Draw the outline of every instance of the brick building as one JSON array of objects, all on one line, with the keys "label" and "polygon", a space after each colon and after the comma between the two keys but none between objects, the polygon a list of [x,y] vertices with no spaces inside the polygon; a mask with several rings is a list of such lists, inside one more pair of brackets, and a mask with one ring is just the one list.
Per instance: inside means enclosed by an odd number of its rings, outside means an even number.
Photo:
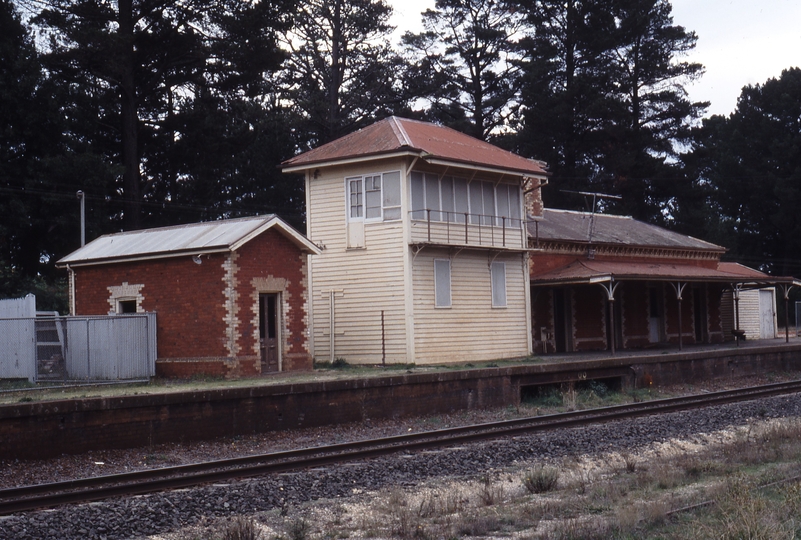
[{"label": "brick building", "polygon": [[726,248],[626,217],[591,213],[544,209],[538,199],[526,201],[532,215],[529,223],[532,312],[532,328],[535,351],[539,353],[641,348],[668,344],[718,343],[734,338],[732,328],[739,329],[739,322],[746,314],[734,313],[734,324],[726,325],[722,299],[726,291],[732,293],[778,285],[784,291],[799,283],[792,278],[773,277],[736,263],[720,262]]},{"label": "brick building", "polygon": [[70,308],[73,315],[97,315],[146,312],[157,312],[158,352],[156,375],[181,377],[200,375],[233,377],[259,374],[264,372],[310,369],[312,364],[308,335],[307,259],[309,254],[319,254],[319,249],[301,234],[274,215],[252,217],[120,233],[102,236],[59,261],[57,265],[69,271]]}]

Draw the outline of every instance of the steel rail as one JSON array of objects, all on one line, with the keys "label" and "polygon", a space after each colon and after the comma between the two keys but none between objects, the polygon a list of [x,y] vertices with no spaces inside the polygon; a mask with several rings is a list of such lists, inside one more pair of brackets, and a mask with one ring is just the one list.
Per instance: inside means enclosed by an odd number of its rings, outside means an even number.
[{"label": "steel rail", "polygon": [[380,456],[398,452],[419,450],[516,435],[679,411],[797,392],[801,392],[801,380],[774,384],[592,409],[473,425],[316,447],[140,471],[4,489],[0,491],[0,515],[71,503],[94,501],[117,496],[133,495],[180,488],[223,480],[282,472]]}]

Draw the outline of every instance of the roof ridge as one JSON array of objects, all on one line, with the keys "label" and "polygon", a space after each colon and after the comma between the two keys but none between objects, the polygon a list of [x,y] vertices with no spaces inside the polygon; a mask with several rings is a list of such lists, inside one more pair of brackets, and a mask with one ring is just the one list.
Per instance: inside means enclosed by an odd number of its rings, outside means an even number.
[{"label": "roof ridge", "polygon": [[[554,212],[576,214],[580,215],[591,216],[591,215],[605,217],[623,219],[634,220],[633,216],[623,215],[609,214],[605,214],[597,212],[594,213],[592,212],[573,210],[553,208],[544,208],[543,210],[546,212]],[[642,223],[646,223],[648,222],[639,221]]]},{"label": "roof ridge", "polygon": [[413,146],[409,137],[399,118],[393,115],[389,119],[394,132],[399,136],[401,145],[404,146]]},{"label": "roof ridge", "polygon": [[276,216],[275,214],[261,214],[253,216],[244,216],[236,218],[228,218],[190,223],[163,226],[108,233],[97,238],[108,236],[117,236],[141,233],[155,231],[163,231],[186,228],[191,228],[219,224],[222,222],[245,221],[250,220],[269,220]]}]

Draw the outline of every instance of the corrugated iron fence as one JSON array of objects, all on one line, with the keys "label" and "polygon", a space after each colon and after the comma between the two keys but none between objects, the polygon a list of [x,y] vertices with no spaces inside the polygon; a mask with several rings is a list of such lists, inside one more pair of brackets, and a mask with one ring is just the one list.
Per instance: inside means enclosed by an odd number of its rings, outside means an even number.
[{"label": "corrugated iron fence", "polygon": [[114,316],[76,317],[44,316],[46,317],[0,319],[0,378],[25,378],[31,381],[120,380],[148,378],[155,375],[156,347],[156,313]]}]

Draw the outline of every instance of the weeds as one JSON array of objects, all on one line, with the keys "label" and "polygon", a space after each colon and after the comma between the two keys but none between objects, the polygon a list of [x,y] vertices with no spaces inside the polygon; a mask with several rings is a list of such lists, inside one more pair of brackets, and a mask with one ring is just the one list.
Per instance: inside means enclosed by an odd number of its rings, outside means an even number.
[{"label": "weeds", "polygon": [[298,518],[291,521],[287,529],[287,532],[291,540],[305,540],[309,537],[311,530],[309,523],[304,518]]},{"label": "weeds", "polygon": [[559,476],[559,471],[555,468],[540,465],[536,468],[530,470],[526,472],[523,478],[523,482],[524,486],[529,493],[538,494],[548,492],[556,488]]},{"label": "weeds", "polygon": [[221,540],[258,540],[262,539],[262,534],[255,522],[253,520],[243,517],[237,517],[223,529],[221,536]]},{"label": "weeds", "polygon": [[562,391],[562,401],[567,411],[572,411],[577,410],[577,393],[573,385],[569,385],[567,388]]},{"label": "weeds", "polygon": [[479,499],[484,506],[492,506],[503,500],[504,493],[503,486],[495,483],[489,475],[487,475],[481,478],[479,491],[478,493]]},{"label": "weeds", "polygon": [[698,528],[702,538],[741,539],[760,539],[793,538],[795,533],[791,516],[785,515],[786,507],[771,501],[760,494],[755,492],[742,477],[736,477],[729,483],[725,492],[718,503],[716,512],[711,522],[707,523],[700,522]]},{"label": "weeds", "polygon": [[636,459],[631,454],[627,452],[621,453],[621,458],[623,459],[625,472],[629,473],[633,473],[637,470],[637,466]]},{"label": "weeds", "polygon": [[598,518],[586,520],[575,518],[571,518],[565,520],[559,521],[554,528],[550,537],[556,540],[607,540],[610,536],[610,527],[603,520]]}]

